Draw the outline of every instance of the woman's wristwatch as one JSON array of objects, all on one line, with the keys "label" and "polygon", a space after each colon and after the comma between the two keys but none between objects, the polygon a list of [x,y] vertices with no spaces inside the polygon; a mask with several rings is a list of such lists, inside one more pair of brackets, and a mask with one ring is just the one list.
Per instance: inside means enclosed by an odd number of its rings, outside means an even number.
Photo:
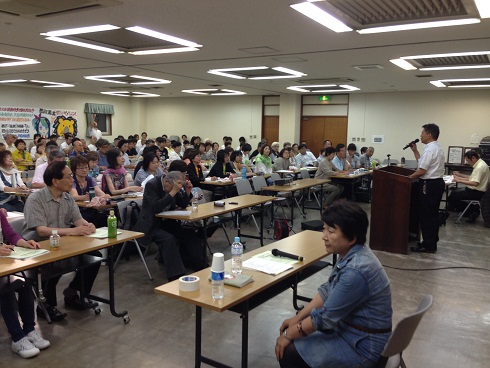
[{"label": "woman's wristwatch", "polygon": [[294,339],[288,337],[287,334],[287,329],[284,329],[283,334],[284,337],[289,341],[293,341]]}]

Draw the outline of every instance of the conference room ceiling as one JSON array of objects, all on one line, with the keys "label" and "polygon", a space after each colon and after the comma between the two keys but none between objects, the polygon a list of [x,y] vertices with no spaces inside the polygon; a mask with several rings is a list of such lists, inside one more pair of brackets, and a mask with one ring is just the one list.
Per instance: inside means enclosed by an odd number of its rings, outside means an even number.
[{"label": "conference room ceiling", "polygon": [[[290,7],[303,0],[97,0],[2,0],[0,4],[0,64],[10,61],[4,55],[35,59],[40,63],[18,66],[0,67],[0,82],[7,80],[27,80],[6,85],[23,86],[42,90],[44,84],[31,81],[46,81],[75,85],[71,87],[52,88],[69,92],[95,93],[108,92],[144,92],[165,97],[197,96],[182,90],[229,90],[254,95],[302,94],[287,87],[295,86],[316,92],[324,89],[313,85],[338,85],[324,88],[345,93],[362,93],[400,91],[437,91],[459,86],[488,85],[481,81],[473,83],[459,80],[489,78],[490,19],[481,19],[480,23],[448,27],[360,35],[357,31],[337,33],[313,21]],[[336,7],[335,14],[356,30],[411,21],[457,19],[466,16],[480,17],[472,0],[328,0],[313,4],[328,8]],[[90,40],[100,45],[120,47],[115,54],[52,41],[41,34],[59,30],[108,24],[119,28],[107,33],[67,36],[76,39]],[[151,48],[189,47],[179,43],[146,38],[135,31],[135,25],[187,40],[196,51],[138,55],[129,52]],[[424,55],[487,51],[475,56],[439,56],[419,58]],[[405,70],[389,61],[403,57],[414,66],[413,70]],[[239,69],[229,72],[234,78],[207,72],[216,69]],[[430,81],[447,81],[444,88],[435,87]],[[459,63],[471,68],[455,70],[448,68]],[[355,91],[346,90],[342,84],[360,89]],[[275,79],[260,79],[268,74]],[[387,9],[371,9],[379,5]],[[425,10],[415,9],[422,4]],[[486,68],[472,68],[475,64]],[[377,10],[379,17],[373,17]]]}]

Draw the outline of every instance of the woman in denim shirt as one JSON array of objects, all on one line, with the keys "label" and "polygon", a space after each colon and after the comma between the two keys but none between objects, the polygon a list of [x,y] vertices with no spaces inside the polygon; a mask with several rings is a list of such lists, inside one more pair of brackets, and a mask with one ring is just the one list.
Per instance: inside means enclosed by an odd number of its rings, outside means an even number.
[{"label": "woman in denim shirt", "polygon": [[324,222],[323,238],[327,252],[338,254],[339,259],[327,282],[320,286],[319,292],[310,303],[295,316],[284,321],[281,326],[275,349],[276,355],[282,367],[333,367],[337,368],[374,367],[391,333],[392,317],[390,282],[381,264],[369,247],[365,245],[368,223],[367,214],[356,204],[337,200],[321,215]]}]

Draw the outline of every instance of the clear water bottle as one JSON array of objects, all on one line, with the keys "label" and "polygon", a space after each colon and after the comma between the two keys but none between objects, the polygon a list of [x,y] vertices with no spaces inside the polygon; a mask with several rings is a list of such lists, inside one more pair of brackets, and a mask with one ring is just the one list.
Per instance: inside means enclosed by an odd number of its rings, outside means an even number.
[{"label": "clear water bottle", "polygon": [[117,236],[117,219],[115,215],[114,214],[114,210],[110,210],[110,214],[107,219],[108,237],[109,238],[116,238]]},{"label": "clear water bottle", "polygon": [[60,248],[60,237],[57,230],[52,230],[52,233],[49,240],[50,240],[50,250],[53,251],[58,251]]},{"label": "clear water bottle", "polygon": [[193,198],[192,199],[192,212],[196,212],[198,211],[199,193],[197,189],[198,188],[193,188],[192,191]]},{"label": "clear water bottle", "polygon": [[240,241],[240,237],[235,237],[234,241],[231,246],[232,262],[231,268],[231,272],[235,274],[239,274],[242,273],[242,265],[243,249],[243,245]]},{"label": "clear water bottle", "polygon": [[220,272],[211,271],[212,293],[212,298],[215,300],[219,300],[224,298],[224,277],[225,273],[224,271]]},{"label": "clear water bottle", "polygon": [[246,168],[247,167],[243,166],[241,172],[242,179],[246,179],[247,178],[246,173]]}]

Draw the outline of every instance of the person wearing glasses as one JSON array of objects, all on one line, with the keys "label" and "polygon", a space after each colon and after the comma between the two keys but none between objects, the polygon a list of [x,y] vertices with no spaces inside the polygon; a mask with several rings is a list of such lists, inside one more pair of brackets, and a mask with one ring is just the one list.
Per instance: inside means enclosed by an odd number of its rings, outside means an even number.
[{"label": "person wearing glasses", "polygon": [[[78,207],[70,193],[74,182],[74,178],[71,169],[67,166],[65,161],[53,161],[46,169],[43,176],[46,186],[28,197],[25,206],[25,220],[22,231],[22,237],[29,240],[40,241],[48,239],[55,229],[61,237],[68,236],[92,235],[96,229],[93,223],[90,223],[83,218]],[[88,267],[84,268],[83,273],[76,271],[75,276],[64,292],[65,307],[80,310],[92,308],[97,304],[83,301],[78,293],[80,291],[90,292],[99,270],[100,263],[95,263]],[[52,321],[61,321],[67,316],[57,308],[56,286],[62,276],[50,276],[52,264],[41,267],[42,283],[43,290],[46,298],[46,308]],[[38,316],[45,318],[43,311],[38,307]],[[87,254],[100,256],[100,252],[96,251]]]}]

